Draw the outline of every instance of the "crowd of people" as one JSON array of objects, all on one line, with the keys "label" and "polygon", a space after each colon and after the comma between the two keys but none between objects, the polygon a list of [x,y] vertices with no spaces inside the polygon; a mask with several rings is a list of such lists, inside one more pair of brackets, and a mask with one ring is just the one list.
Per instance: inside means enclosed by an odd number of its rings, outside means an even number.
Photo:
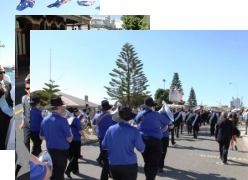
[{"label": "crowd of people", "polygon": [[[170,134],[172,146],[176,144],[174,136],[178,138],[183,132],[185,125],[187,129],[186,133],[191,134],[193,138],[197,138],[200,127],[210,125],[210,136],[215,136],[215,140],[219,142],[221,159],[226,163],[227,151],[231,142],[231,149],[235,148],[237,151],[237,145],[236,141],[239,131],[237,128],[239,121],[237,113],[225,113],[217,112],[213,110],[209,111],[197,109],[191,110],[185,110],[180,108],[170,109],[156,103],[150,97],[145,99],[140,111],[138,112],[127,105],[119,105],[113,113],[113,107],[107,100],[103,100],[98,108],[98,112],[90,120],[89,115],[91,108],[87,107],[82,111],[75,107],[66,107],[66,114],[62,113],[64,105],[60,97],[50,99],[50,104],[44,107],[53,111],[44,118],[40,109],[40,100],[37,96],[30,99],[30,114],[26,114],[24,109],[24,116],[30,116],[30,133],[33,143],[32,156],[37,157],[41,151],[41,143],[44,138],[46,141],[46,146],[53,163],[53,168],[49,169],[43,162],[37,163],[38,161],[32,162],[32,169],[30,169],[30,179],[48,179],[50,175],[51,180],[64,180],[64,174],[72,180],[71,173],[75,174],[79,174],[78,160],[81,155],[81,140],[87,141],[82,129],[86,121],[87,127],[91,127],[91,123],[97,127],[96,134],[99,141],[100,152],[96,159],[97,162],[102,168],[100,179],[105,180],[112,178],[115,180],[128,179],[133,180],[137,179],[138,168],[137,156],[134,150],[136,148],[142,155],[144,162],[144,171],[147,180],[154,180],[158,172],[163,172],[167,150],[169,145],[169,138]],[[222,122],[228,125],[231,134],[223,140],[221,133],[228,131],[223,129]],[[243,115],[243,119],[247,119],[248,113],[248,109]],[[25,117],[23,122],[25,125]],[[27,101],[24,98],[23,102]]]}]

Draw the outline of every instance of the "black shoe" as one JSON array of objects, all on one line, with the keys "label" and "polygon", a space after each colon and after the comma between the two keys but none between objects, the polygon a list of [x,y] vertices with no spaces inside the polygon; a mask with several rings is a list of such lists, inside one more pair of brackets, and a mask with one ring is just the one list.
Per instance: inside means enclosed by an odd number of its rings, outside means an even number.
[{"label": "black shoe", "polygon": [[103,163],[102,162],[99,158],[97,159],[96,160],[99,166],[103,167]]},{"label": "black shoe", "polygon": [[173,142],[172,145],[175,145],[176,143],[177,142]]},{"label": "black shoe", "polygon": [[164,173],[163,168],[158,168],[158,170],[161,174],[163,171]]},{"label": "black shoe", "polygon": [[79,174],[79,171],[74,171],[71,173],[75,174]]},{"label": "black shoe", "polygon": [[79,158],[83,158],[83,156],[81,155],[79,155]]},{"label": "black shoe", "polygon": [[238,150],[236,145],[234,146],[236,151]]},{"label": "black shoe", "polygon": [[65,173],[67,176],[67,178],[72,179],[72,178],[69,172],[65,172]]}]

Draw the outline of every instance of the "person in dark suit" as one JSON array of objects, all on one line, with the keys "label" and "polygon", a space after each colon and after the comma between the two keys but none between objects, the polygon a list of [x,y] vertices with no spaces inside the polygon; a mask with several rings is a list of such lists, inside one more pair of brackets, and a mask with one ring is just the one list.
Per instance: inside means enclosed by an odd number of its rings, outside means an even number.
[{"label": "person in dark suit", "polygon": [[230,143],[231,137],[232,139],[233,126],[231,121],[227,119],[227,112],[224,112],[223,111],[221,120],[219,121],[218,122],[216,126],[215,137],[215,141],[219,143],[220,158],[224,164],[227,164],[227,159],[228,151]]},{"label": "person in dark suit", "polygon": [[197,110],[195,110],[194,114],[191,118],[192,125],[193,129],[193,134],[194,138],[197,138],[197,135],[199,131],[199,127],[201,124],[201,119],[200,112]]},{"label": "person in dark suit", "polygon": [[214,135],[215,130],[215,126],[217,122],[217,116],[214,110],[213,109],[211,114],[209,114],[208,118],[208,122],[210,125],[210,134],[213,135]]},{"label": "person in dark suit", "polygon": [[191,134],[192,132],[192,125],[191,118],[193,115],[193,111],[191,110],[188,111],[190,112],[186,115],[185,122],[187,126],[188,132],[188,134]]},{"label": "person in dark suit", "polygon": [[182,118],[183,120],[182,116],[181,109],[177,108],[177,112],[174,114],[174,118],[175,122],[174,120],[175,131],[176,137],[179,138],[179,130],[180,126],[182,123]]},{"label": "person in dark suit", "polygon": [[0,64],[0,101],[1,99],[0,108],[0,146],[0,150],[4,150],[6,149],[5,144],[7,133],[10,121],[13,115],[13,102],[11,98],[10,91],[12,87],[10,83],[8,81],[4,80],[5,75],[5,71],[3,67]]}]

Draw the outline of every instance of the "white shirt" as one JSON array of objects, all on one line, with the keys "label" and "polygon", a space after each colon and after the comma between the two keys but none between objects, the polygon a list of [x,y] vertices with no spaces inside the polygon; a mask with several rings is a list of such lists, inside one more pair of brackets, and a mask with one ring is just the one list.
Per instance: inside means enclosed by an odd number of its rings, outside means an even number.
[{"label": "white shirt", "polygon": [[11,83],[10,77],[6,74],[5,75],[4,80],[5,80]]}]

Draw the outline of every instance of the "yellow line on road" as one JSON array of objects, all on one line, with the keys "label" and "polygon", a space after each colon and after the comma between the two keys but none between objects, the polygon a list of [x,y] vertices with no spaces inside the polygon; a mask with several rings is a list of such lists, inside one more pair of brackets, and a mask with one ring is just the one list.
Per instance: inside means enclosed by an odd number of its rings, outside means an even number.
[{"label": "yellow line on road", "polygon": [[18,113],[22,112],[22,109],[20,110],[16,112],[15,111],[15,115],[20,114]]}]

